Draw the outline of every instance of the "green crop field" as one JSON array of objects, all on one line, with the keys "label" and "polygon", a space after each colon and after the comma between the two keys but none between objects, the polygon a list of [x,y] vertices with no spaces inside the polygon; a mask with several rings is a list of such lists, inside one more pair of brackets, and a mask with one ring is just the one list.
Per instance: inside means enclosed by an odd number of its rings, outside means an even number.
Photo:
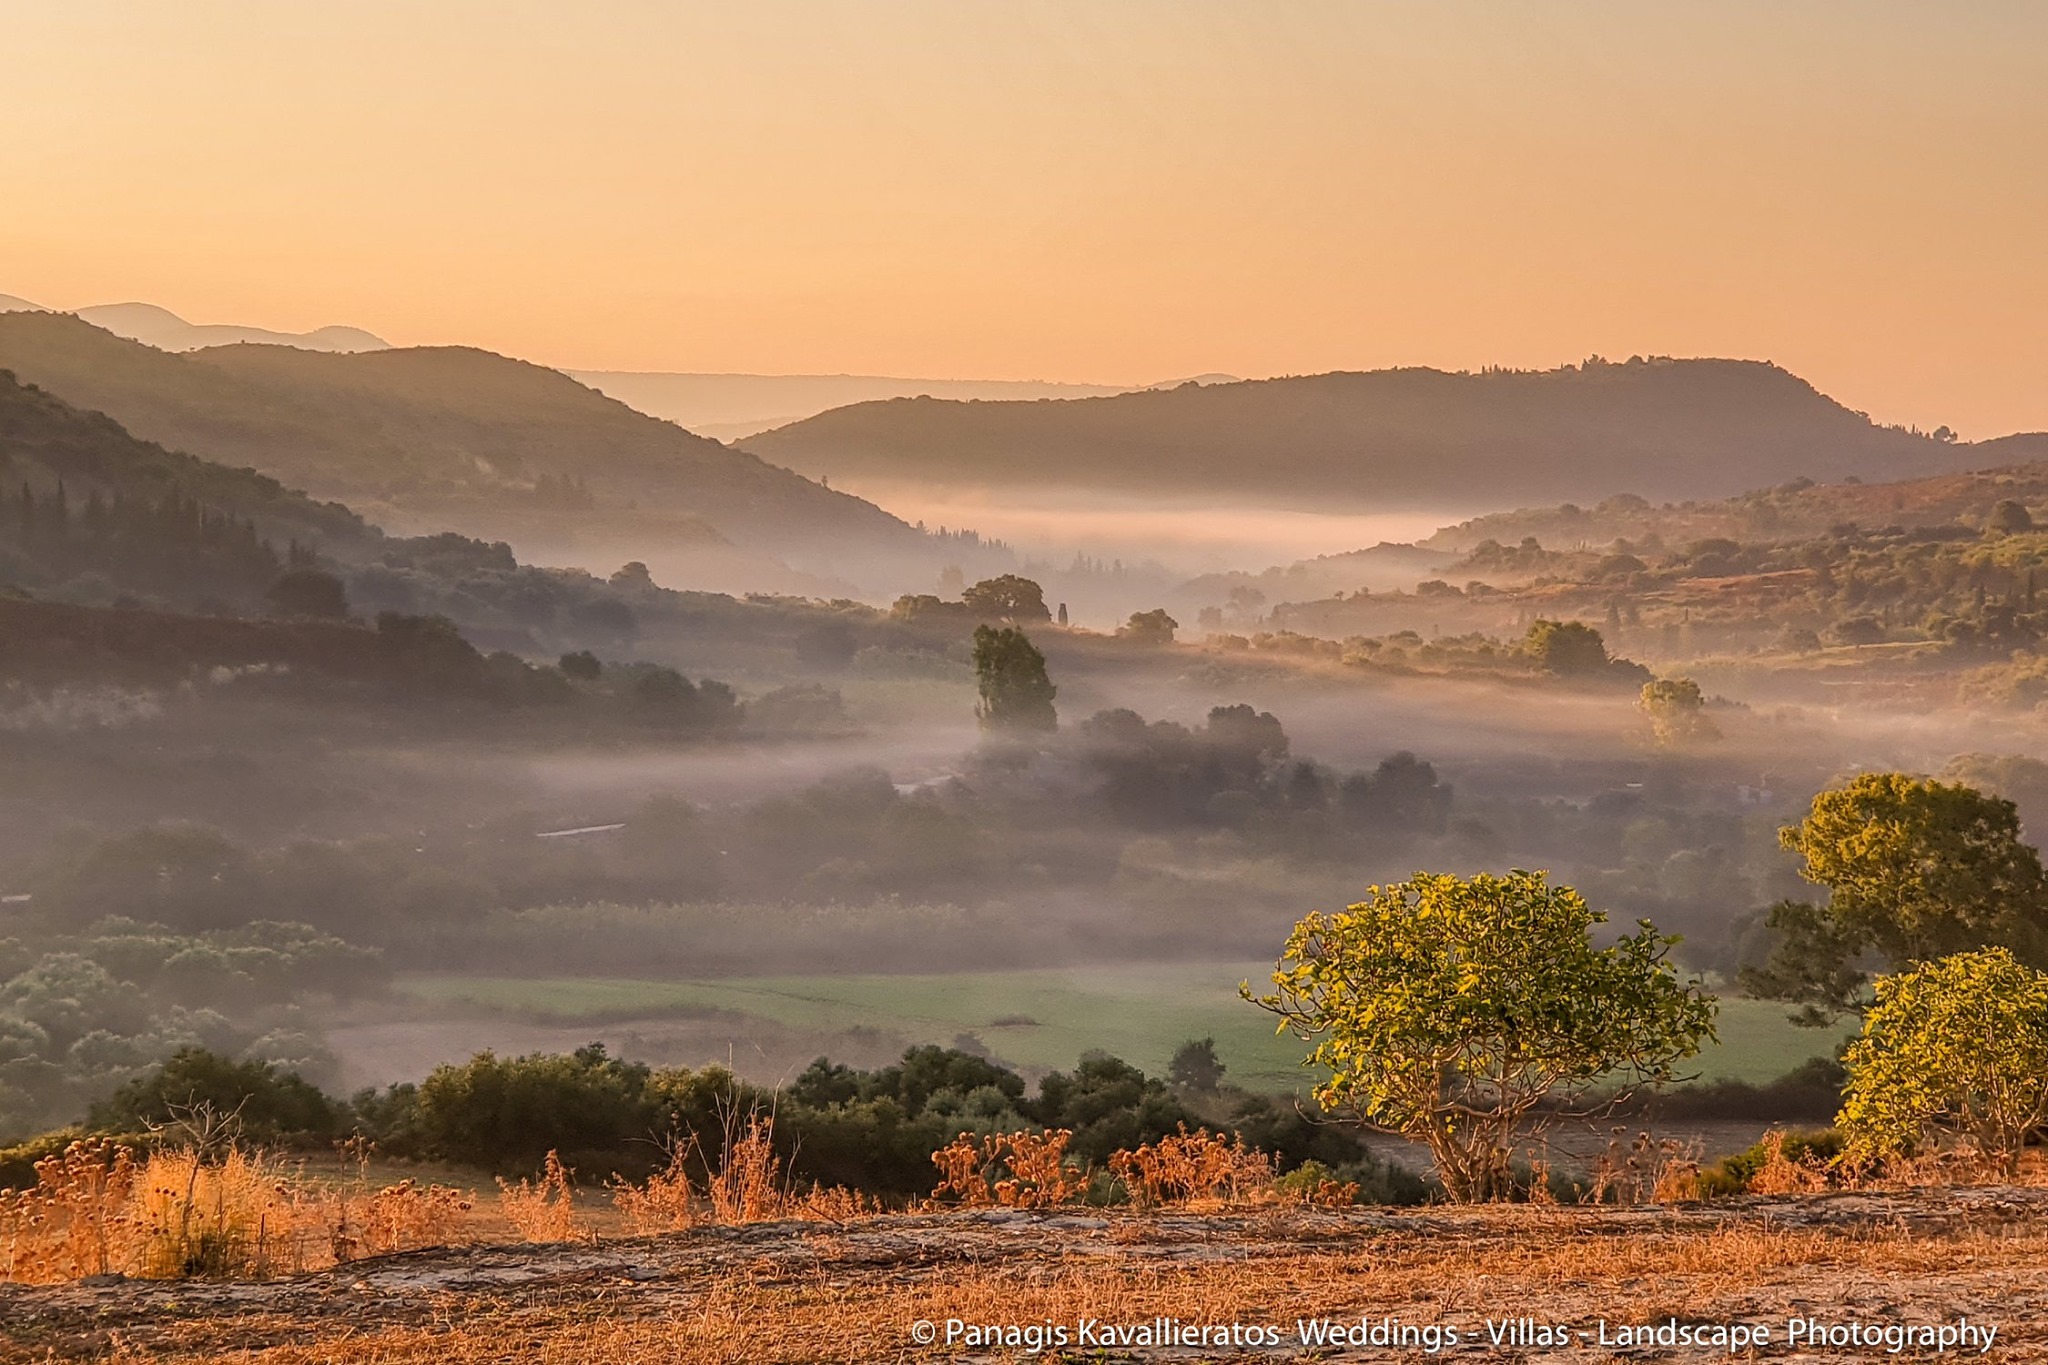
[{"label": "green crop field", "polygon": [[[1240,980],[1261,984],[1271,965],[1194,963],[970,973],[760,977],[699,981],[421,976],[403,979],[402,989],[425,1000],[576,1022],[648,1017],[710,1010],[756,1016],[789,1027],[833,1031],[862,1026],[941,1044],[971,1032],[1003,1061],[1025,1068],[1068,1068],[1088,1048],[1112,1052],[1153,1075],[1163,1072],[1174,1049],[1186,1039],[1213,1036],[1233,1081],[1255,1089],[1284,1091],[1303,1086],[1308,1074],[1297,1066],[1306,1046],[1291,1037],[1275,1036],[1269,1017],[1236,997]],[[1767,1082],[1813,1056],[1831,1054],[1842,1033],[1798,1028],[1787,1021],[1783,1006],[1732,997],[1721,1002],[1720,1041],[1688,1068],[1705,1077]]]}]

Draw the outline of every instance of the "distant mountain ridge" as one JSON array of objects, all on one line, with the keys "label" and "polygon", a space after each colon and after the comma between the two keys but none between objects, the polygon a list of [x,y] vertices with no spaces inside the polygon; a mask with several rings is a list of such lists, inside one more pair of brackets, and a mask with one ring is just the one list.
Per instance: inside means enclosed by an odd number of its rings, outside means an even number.
[{"label": "distant mountain ridge", "polygon": [[[161,350],[177,352],[238,343],[276,344],[323,352],[348,353],[389,348],[389,343],[362,329],[345,326],[328,326],[301,334],[233,324],[192,324],[166,308],[146,303],[132,302],[91,306],[69,312],[120,337],[141,342]],[[15,296],[0,294],[0,312],[29,311],[54,311]]]},{"label": "distant mountain ridge", "polygon": [[649,541],[729,542],[749,553],[820,566],[836,556],[885,551],[920,557],[927,547],[918,531],[876,507],[629,408],[553,370],[466,347],[400,348],[335,355],[275,345],[233,345],[176,355],[120,338],[69,314],[0,313],[0,366],[80,407],[106,412],[138,437],[234,466],[253,467],[324,498],[342,498],[383,524],[456,529],[533,548],[566,525],[611,532],[627,522]]},{"label": "distant mountain ridge", "polygon": [[1411,368],[1184,387],[1062,402],[964,403],[925,398],[859,404],[749,438],[744,448],[805,473],[849,483],[918,481],[983,487],[1060,486],[1200,494],[1309,509],[1502,506],[1521,501],[1595,500],[1624,491],[1657,498],[1721,496],[1798,477],[1890,479],[1955,469],[1971,460],[1970,447],[1874,424],[1775,365],[1756,361],[1656,359],[1528,371],[1449,372]]},{"label": "distant mountain ridge", "polygon": [[795,375],[687,373],[569,370],[571,376],[646,413],[670,420],[700,434],[726,440],[738,439],[848,405],[879,400],[925,396],[964,401],[1020,401],[1111,396],[1143,387],[1164,388],[1188,382],[1237,382],[1233,376],[1211,374],[1149,386],[1121,386],[1045,381],[933,379],[861,375]]}]

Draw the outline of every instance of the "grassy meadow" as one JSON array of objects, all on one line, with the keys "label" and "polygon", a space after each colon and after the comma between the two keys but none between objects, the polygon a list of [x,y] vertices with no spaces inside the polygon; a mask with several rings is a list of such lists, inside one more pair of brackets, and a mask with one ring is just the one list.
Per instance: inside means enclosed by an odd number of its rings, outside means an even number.
[{"label": "grassy meadow", "polygon": [[[1068,1068],[1088,1048],[1110,1051],[1151,1074],[1163,1074],[1175,1047],[1189,1038],[1213,1037],[1232,1081],[1258,1091],[1289,1092],[1306,1086],[1311,1075],[1298,1066],[1306,1045],[1275,1033],[1268,1017],[1237,998],[1238,983],[1264,984],[1271,964],[1183,963],[933,974],[769,976],[693,981],[576,977],[529,978],[429,975],[401,978],[399,989],[421,1000],[567,1022],[599,1022],[711,1011],[757,1017],[785,1027],[825,1032],[864,1027],[924,1042],[947,1043],[971,1033],[1005,1063],[1024,1069]],[[1767,1082],[1814,1056],[1832,1053],[1842,1033],[1796,1027],[1778,1004],[1725,996],[1721,1002],[1720,1037],[1691,1068],[1702,1077]]]}]

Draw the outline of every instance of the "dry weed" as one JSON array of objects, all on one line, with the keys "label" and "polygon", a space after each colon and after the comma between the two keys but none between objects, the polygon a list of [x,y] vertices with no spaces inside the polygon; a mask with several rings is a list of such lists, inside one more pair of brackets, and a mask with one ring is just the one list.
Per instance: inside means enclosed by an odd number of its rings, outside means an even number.
[{"label": "dry weed", "polygon": [[931,1158],[942,1174],[933,1199],[952,1201],[963,1207],[1002,1206],[1020,1208],[1052,1207],[1078,1200],[1087,1190],[1087,1173],[1068,1166],[1066,1150],[1072,1136],[1070,1129],[979,1136],[964,1132]]},{"label": "dry weed", "polygon": [[553,1149],[546,1154],[541,1178],[537,1182],[522,1178],[516,1185],[498,1179],[500,1211],[525,1241],[545,1243],[582,1240],[589,1234],[575,1216],[572,1172],[563,1166]]},{"label": "dry weed", "polygon": [[1257,1195],[1271,1196],[1275,1173],[1273,1158],[1245,1145],[1240,1137],[1225,1139],[1201,1128],[1191,1135],[1182,1123],[1177,1133],[1164,1136],[1157,1142],[1114,1153],[1109,1160],[1110,1169],[1121,1180],[1134,1201],[1143,1207],[1222,1199],[1241,1200]]},{"label": "dry weed", "polygon": [[1689,1202],[1702,1197],[1700,1149],[1698,1142],[1684,1143],[1671,1138],[1657,1139],[1646,1131],[1638,1132],[1633,1141],[1625,1141],[1627,1128],[1613,1128],[1606,1150],[1595,1163],[1585,1200],[1592,1203],[1610,1202],[1624,1204]]},{"label": "dry weed", "polygon": [[1766,1134],[1762,1141],[1765,1149],[1765,1162],[1748,1180],[1745,1187],[1748,1193],[1760,1195],[1786,1195],[1816,1193],[1829,1187],[1828,1173],[1824,1165],[1809,1157],[1794,1160],[1785,1153],[1786,1136],[1783,1131],[1774,1129]]},{"label": "dry weed", "polygon": [[667,1168],[653,1174],[643,1186],[615,1177],[610,1184],[614,1208],[622,1214],[633,1231],[642,1235],[684,1230],[696,1224],[698,1197],[687,1173],[687,1160],[696,1147],[694,1140],[685,1139],[671,1144]]}]

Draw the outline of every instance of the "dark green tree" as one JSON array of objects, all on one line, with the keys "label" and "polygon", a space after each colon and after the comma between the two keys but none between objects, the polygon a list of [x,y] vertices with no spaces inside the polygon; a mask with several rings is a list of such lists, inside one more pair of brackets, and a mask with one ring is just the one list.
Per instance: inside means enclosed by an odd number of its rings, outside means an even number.
[{"label": "dark green tree", "polygon": [[1119,628],[1118,635],[1142,644],[1153,645],[1165,645],[1173,643],[1180,623],[1161,608],[1132,614],[1124,627]]},{"label": "dark green tree", "polygon": [[1170,1083],[1177,1088],[1202,1093],[1213,1093],[1220,1087],[1226,1068],[1217,1055],[1214,1037],[1185,1041],[1174,1053],[1169,1065],[1168,1076]]},{"label": "dark green tree", "polygon": [[1610,662],[1605,644],[1598,630],[1577,621],[1563,622],[1540,619],[1532,624],[1525,638],[1524,649],[1544,671],[1560,676],[1584,676],[1603,672]]},{"label": "dark green tree", "polygon": [[1047,675],[1044,657],[1024,632],[1012,627],[996,628],[984,625],[975,630],[973,655],[979,689],[977,716],[985,730],[1053,730],[1058,727],[1054,701],[1057,689]]}]

